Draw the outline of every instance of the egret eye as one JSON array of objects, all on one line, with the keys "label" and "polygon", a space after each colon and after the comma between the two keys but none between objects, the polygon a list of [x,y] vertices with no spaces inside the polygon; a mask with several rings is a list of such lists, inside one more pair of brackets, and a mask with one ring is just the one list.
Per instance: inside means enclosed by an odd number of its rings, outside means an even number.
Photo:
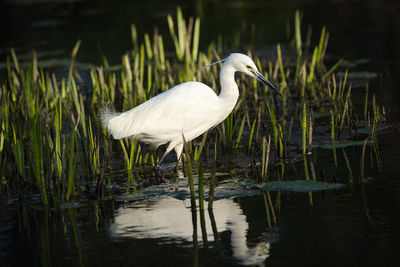
[{"label": "egret eye", "polygon": [[246,68],[250,70],[252,70],[252,67],[249,65],[247,65]]}]

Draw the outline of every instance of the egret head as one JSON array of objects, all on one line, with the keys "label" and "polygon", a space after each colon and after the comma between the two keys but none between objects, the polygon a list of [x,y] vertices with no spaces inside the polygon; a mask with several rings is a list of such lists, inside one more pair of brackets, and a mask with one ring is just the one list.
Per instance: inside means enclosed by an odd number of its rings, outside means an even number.
[{"label": "egret head", "polygon": [[236,70],[244,73],[256,79],[260,82],[266,85],[279,95],[281,96],[281,94],[279,90],[271,83],[258,71],[257,67],[251,58],[246,55],[238,53],[232,53],[227,59],[226,57],[226,62],[230,62]]},{"label": "egret head", "polygon": [[279,90],[272,84],[258,71],[257,67],[251,58],[246,55],[238,53],[232,53],[226,58],[208,65],[202,68],[203,69],[209,66],[213,65],[217,63],[224,62],[224,65],[227,64],[234,68],[237,72],[238,71],[242,72],[256,79],[260,82],[266,85],[279,95],[281,96],[281,94]]}]

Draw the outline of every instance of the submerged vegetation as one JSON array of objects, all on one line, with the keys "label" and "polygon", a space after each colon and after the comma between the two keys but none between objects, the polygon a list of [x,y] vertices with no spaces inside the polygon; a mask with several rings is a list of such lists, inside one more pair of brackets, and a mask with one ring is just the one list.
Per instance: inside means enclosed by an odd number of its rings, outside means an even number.
[{"label": "submerged vegetation", "polygon": [[[71,53],[71,59],[67,75],[61,78],[39,67],[35,51],[29,68],[22,68],[14,51],[7,58],[7,70],[0,85],[0,193],[4,197],[32,198],[39,193],[42,204],[59,207],[61,203],[78,200],[83,196],[103,199],[122,175],[127,185],[127,193],[137,190],[136,184],[145,184],[158,174],[152,170],[162,153],[134,140],[113,140],[101,126],[98,115],[105,104],[117,110],[128,110],[177,84],[193,80],[200,81],[219,91],[219,67],[215,66],[199,71],[204,66],[225,56],[220,43],[211,43],[205,51],[199,50],[200,30],[200,18],[190,18],[186,20],[178,7],[176,20],[168,15],[169,36],[161,35],[156,29],[152,35],[145,34],[141,43],[135,25],[131,26],[132,49],[122,56],[122,66],[110,66],[105,56],[102,65],[91,69],[89,73],[91,85],[84,83],[81,71],[75,66],[80,44],[79,40]],[[247,162],[245,168],[255,181],[285,180],[285,163],[296,160],[304,160],[305,180],[317,180],[312,157],[313,149],[320,147],[332,150],[332,161],[337,165],[337,151],[346,152],[342,148],[347,145],[362,145],[362,153],[360,179],[364,177],[364,160],[366,145],[370,148],[379,167],[380,161],[376,130],[385,120],[385,108],[376,102],[375,95],[369,95],[368,85],[365,86],[365,100],[363,104],[352,104],[351,72],[337,73],[342,61],[328,62],[325,57],[330,33],[323,26],[318,43],[309,52],[303,43],[301,28],[301,12],[296,12],[292,47],[286,48],[278,44],[276,48],[276,58],[261,58],[251,51],[246,51],[252,58],[263,75],[280,88],[283,98],[277,98],[266,88],[249,79],[239,79],[240,97],[234,110],[224,122],[214,129],[186,145],[184,154],[187,175],[193,183],[193,171],[198,170],[199,181],[208,180],[203,170],[209,170],[211,184],[215,184],[216,172],[220,166],[230,164],[223,156],[226,152],[245,157]],[[267,215],[274,212],[269,191],[263,193]],[[170,39],[175,50],[173,54],[167,52],[165,48]],[[296,51],[296,58],[290,58],[285,53],[292,50]],[[362,140],[355,143],[350,142],[361,134]],[[350,180],[341,182],[355,182],[351,171]],[[126,171],[120,173],[122,161]],[[199,189],[203,200],[202,183]],[[334,183],[334,178],[324,178]]]}]

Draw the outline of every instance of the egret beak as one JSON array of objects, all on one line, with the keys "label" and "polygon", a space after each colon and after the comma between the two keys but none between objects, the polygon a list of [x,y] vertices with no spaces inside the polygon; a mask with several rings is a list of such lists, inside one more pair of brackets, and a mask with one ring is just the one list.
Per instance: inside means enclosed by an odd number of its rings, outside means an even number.
[{"label": "egret beak", "polygon": [[270,88],[274,90],[278,95],[282,97],[282,96],[279,90],[271,83],[260,73],[256,71],[252,71],[252,72],[257,80],[260,82],[261,82],[266,85]]}]

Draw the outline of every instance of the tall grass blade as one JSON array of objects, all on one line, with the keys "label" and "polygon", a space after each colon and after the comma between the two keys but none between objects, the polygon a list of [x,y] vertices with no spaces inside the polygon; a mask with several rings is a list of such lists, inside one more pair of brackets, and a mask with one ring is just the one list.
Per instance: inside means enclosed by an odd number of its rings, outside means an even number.
[{"label": "tall grass blade", "polygon": [[73,131],[71,135],[71,142],[69,154],[69,159],[68,178],[68,182],[67,191],[66,200],[69,201],[74,189],[74,185],[75,167],[75,161],[76,163],[75,156],[75,141],[76,135],[74,131]]}]

